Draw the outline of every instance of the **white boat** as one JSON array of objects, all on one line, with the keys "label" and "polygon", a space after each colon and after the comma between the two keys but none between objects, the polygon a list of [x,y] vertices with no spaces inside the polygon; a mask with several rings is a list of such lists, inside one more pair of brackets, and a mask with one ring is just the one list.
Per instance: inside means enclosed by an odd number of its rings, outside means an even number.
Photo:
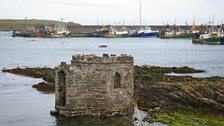
[{"label": "white boat", "polygon": [[139,12],[140,16],[140,28],[136,36],[137,37],[159,37],[159,31],[154,31],[150,28],[152,27],[144,26],[146,27],[142,28],[142,20],[141,22],[142,18],[141,10],[142,12],[141,7],[141,0],[139,0],[139,7],[140,5],[139,10],[140,14]]},{"label": "white boat", "polygon": [[117,31],[115,32],[116,36],[117,37],[128,37],[128,31]]},{"label": "white boat", "polygon": [[70,37],[71,36],[71,32],[66,28],[64,23],[62,18],[60,22],[59,20],[58,22],[54,31],[54,32],[51,33],[51,37],[56,38]]}]

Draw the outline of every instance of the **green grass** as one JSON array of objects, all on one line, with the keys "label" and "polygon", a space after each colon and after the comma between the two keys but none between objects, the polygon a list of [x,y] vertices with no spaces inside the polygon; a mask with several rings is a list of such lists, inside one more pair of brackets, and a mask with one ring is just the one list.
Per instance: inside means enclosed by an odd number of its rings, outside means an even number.
[{"label": "green grass", "polygon": [[[17,29],[23,30],[25,25],[25,20],[23,19],[0,19],[0,29],[5,30],[16,29],[19,30]],[[47,26],[45,25],[53,27],[54,26],[57,24],[57,21],[51,20],[46,20],[32,19],[28,19],[26,22],[27,26]],[[66,25],[73,26],[79,25],[79,24],[72,22],[67,22]]]},{"label": "green grass", "polygon": [[152,122],[161,122],[165,124],[169,124],[171,126],[224,126],[224,118],[222,117],[218,117],[199,114],[195,114],[186,112],[172,112],[168,113],[161,113],[157,115],[154,119],[150,119],[147,121]]}]

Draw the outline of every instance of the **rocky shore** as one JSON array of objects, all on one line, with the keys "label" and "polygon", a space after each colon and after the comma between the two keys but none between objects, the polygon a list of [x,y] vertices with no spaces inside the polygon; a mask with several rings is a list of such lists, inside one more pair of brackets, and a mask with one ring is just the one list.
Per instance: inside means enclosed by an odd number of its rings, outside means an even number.
[{"label": "rocky shore", "polygon": [[[169,68],[167,67],[145,66],[135,66],[135,97],[139,107],[141,109],[149,112],[152,118],[150,120],[158,118],[161,113],[167,113],[180,111],[203,114],[219,116],[219,118],[223,119],[224,111],[224,77],[195,78],[191,76],[172,76],[167,74],[172,73],[178,73],[185,74],[206,72],[202,70],[197,70],[187,67],[173,67]],[[6,69],[1,71],[21,75],[38,78],[42,78],[47,82],[40,83],[37,85],[32,86],[40,91],[50,92],[54,92],[54,69],[50,68],[16,68],[14,69]]]},{"label": "rocky shore", "polygon": [[[140,67],[136,66],[135,69],[135,92],[138,99],[138,104],[143,108],[148,109],[153,108],[160,107],[161,110],[175,110],[179,109],[188,111],[192,111],[196,110],[198,111],[211,113],[218,114],[224,114],[224,78],[222,77],[195,78],[190,76],[170,76],[165,74],[173,72],[178,73],[187,73],[204,72],[188,68],[177,68],[173,69],[173,68],[168,69],[158,68],[144,66]],[[181,69],[186,69],[185,72],[181,71]],[[180,69],[180,72],[177,70],[175,69]]]}]

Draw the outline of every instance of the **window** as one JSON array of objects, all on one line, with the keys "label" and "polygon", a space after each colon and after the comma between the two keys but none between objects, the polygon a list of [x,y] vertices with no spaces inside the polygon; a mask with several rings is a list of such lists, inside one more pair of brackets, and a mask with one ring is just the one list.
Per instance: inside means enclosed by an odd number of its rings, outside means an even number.
[{"label": "window", "polygon": [[65,85],[65,73],[62,71],[61,70],[58,74],[59,81],[59,85],[62,85],[60,86]]},{"label": "window", "polygon": [[58,75],[59,83],[58,81],[59,87],[59,101],[58,105],[61,106],[65,106],[66,102],[66,76],[65,72],[61,71],[58,73]]},{"label": "window", "polygon": [[114,88],[121,88],[121,75],[118,73],[116,73],[114,79]]}]

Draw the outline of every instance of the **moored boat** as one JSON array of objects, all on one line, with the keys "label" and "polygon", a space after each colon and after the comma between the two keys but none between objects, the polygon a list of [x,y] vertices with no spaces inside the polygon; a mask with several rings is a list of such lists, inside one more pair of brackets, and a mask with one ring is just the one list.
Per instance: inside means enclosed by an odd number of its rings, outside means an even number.
[{"label": "moored boat", "polygon": [[116,36],[117,37],[119,38],[128,37],[128,31],[117,31],[115,32]]},{"label": "moored boat", "polygon": [[166,39],[175,38],[184,39],[188,39],[192,38],[192,34],[191,34],[190,30],[184,30],[179,28],[176,24],[176,22],[169,30],[169,27],[171,26],[167,25],[168,28],[165,30],[161,32],[160,37],[161,38]]},{"label": "moored boat", "polygon": [[144,32],[145,31],[141,30],[137,32],[136,37],[144,37]]},{"label": "moored boat", "polygon": [[119,29],[118,30],[116,25],[115,29],[115,33],[117,38],[123,38],[128,37],[128,32],[124,24],[124,20],[123,23],[123,27]]},{"label": "moored boat", "polygon": [[193,43],[209,44],[216,45],[220,45],[222,40],[222,37],[216,32],[212,32],[214,33],[209,33],[201,34],[199,38],[200,39],[193,39]]},{"label": "moored boat", "polygon": [[139,30],[136,36],[137,37],[159,37],[159,31],[150,30],[152,29],[150,27],[146,27],[143,29]]},{"label": "moored boat", "polygon": [[142,27],[142,13],[141,15],[142,9],[141,4],[141,0],[139,0],[139,12],[140,16],[139,14],[140,20],[139,19],[140,23],[139,21],[140,25],[140,28],[138,32],[137,31],[137,35],[136,33],[134,37],[159,37],[160,33],[159,35],[159,31],[153,31],[150,27],[146,26],[143,28]]},{"label": "moored boat", "polygon": [[55,30],[52,32],[50,32],[50,37],[53,38],[58,38],[71,37],[71,32],[66,28],[64,23],[62,18],[61,21],[58,21],[58,25],[57,23]]},{"label": "moored boat", "polygon": [[113,28],[110,27],[108,31],[105,33],[104,37],[107,38],[116,38],[116,33],[115,33]]},{"label": "moored boat", "polygon": [[159,31],[158,30],[156,31],[153,30],[149,27],[145,27],[144,36],[145,37],[159,37]]},{"label": "moored boat", "polygon": [[223,36],[220,30],[220,28],[216,27],[213,25],[214,26],[208,25],[210,26],[205,26],[205,28],[204,29],[199,31],[200,30],[196,30],[195,24],[193,22],[192,31],[192,37],[193,35],[192,42],[195,43],[205,44],[218,45],[223,44]]},{"label": "moored boat", "polygon": [[190,38],[188,39],[192,38],[192,35],[189,33],[181,31],[177,31],[173,30],[171,31],[167,31],[163,33],[165,34],[161,34],[160,37],[161,38],[167,39],[172,38],[188,38],[186,39]]}]

